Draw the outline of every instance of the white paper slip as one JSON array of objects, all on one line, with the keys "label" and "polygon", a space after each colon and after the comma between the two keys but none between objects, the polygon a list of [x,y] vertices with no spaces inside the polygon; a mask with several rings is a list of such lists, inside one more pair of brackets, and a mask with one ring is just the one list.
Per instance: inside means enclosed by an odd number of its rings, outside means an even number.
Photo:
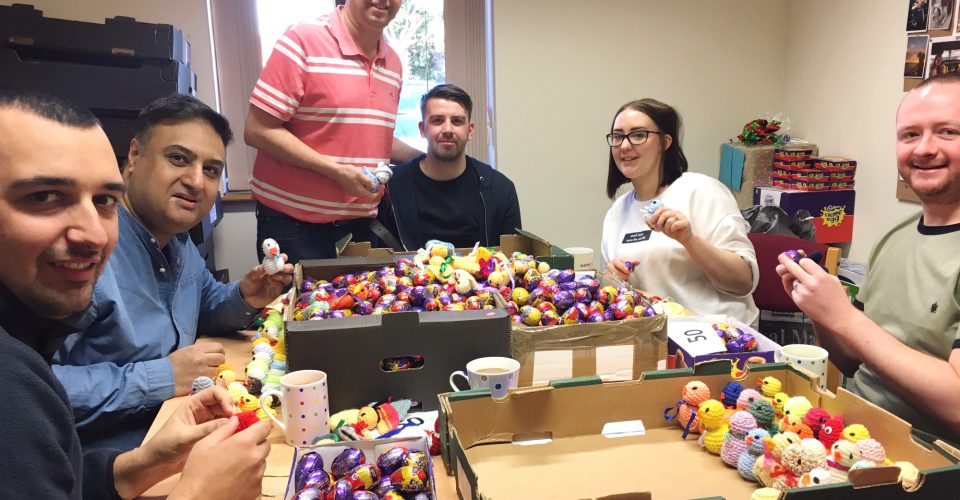
[{"label": "white paper slip", "polygon": [[667,326],[669,338],[693,357],[709,354],[727,352],[726,347],[712,326],[713,322],[702,318],[676,319],[671,318]]}]

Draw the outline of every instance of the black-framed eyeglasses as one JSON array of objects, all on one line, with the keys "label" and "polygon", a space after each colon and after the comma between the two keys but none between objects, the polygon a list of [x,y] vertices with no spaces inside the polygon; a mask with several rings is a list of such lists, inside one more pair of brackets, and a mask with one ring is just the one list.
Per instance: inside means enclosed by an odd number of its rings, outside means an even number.
[{"label": "black-framed eyeglasses", "polygon": [[663,134],[663,132],[658,131],[636,130],[627,134],[617,133],[611,133],[605,136],[610,147],[617,147],[621,146],[625,138],[631,145],[642,145],[648,140],[649,134]]}]

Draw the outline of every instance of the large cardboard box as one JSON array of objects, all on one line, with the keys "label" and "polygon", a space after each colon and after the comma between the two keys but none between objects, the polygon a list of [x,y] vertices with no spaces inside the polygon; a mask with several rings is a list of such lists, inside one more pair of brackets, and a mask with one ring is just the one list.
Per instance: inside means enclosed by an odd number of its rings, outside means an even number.
[{"label": "large cardboard box", "polygon": [[[463,369],[469,360],[486,356],[510,356],[510,322],[508,314],[502,309],[449,312],[411,312],[310,321],[292,321],[289,307],[285,323],[288,366],[290,370],[315,369],[325,371],[330,379],[329,392],[331,413],[389,399],[412,399],[420,402],[425,410],[437,409],[437,394],[449,391],[448,377],[454,371]],[[339,259],[301,261],[295,268],[295,286],[290,293],[290,299],[294,302],[305,277],[329,280],[339,275],[376,269],[394,263],[389,260],[376,263],[367,259],[360,263],[343,262]],[[387,359],[406,356],[422,356],[423,364],[420,368],[398,371],[386,371],[382,368]]]},{"label": "large cardboard box", "polygon": [[[745,500],[758,485],[741,478],[735,469],[725,466],[718,456],[705,452],[692,437],[684,440],[676,423],[664,421],[663,409],[675,404],[685,384],[693,379],[705,382],[716,395],[730,379],[728,362],[712,362],[690,369],[649,372],[639,381],[600,383],[598,379],[559,382],[547,387],[531,387],[511,393],[507,400],[497,402],[483,395],[458,393],[440,395],[442,427],[448,429],[454,471],[460,498],[483,499],[516,498],[584,499],[619,498],[644,499],[720,497]],[[783,364],[765,364],[750,371],[742,383],[750,387],[766,375],[778,376],[788,394],[801,395],[832,413],[842,413],[849,422],[864,423],[886,449],[889,458],[913,462],[925,475],[920,490],[907,494],[900,484],[889,484],[890,474],[895,476],[899,469],[882,468],[850,474],[858,489],[849,483],[786,491],[786,499],[861,498],[955,498],[960,478],[960,467],[945,449],[925,447],[912,439],[908,423],[840,388],[838,395],[820,392],[809,374]],[[603,434],[607,424],[630,423],[635,431],[638,420],[645,429],[641,435]],[[550,442],[523,446],[515,443],[548,437]]]},{"label": "large cardboard box", "polygon": [[[573,256],[564,250],[525,230],[517,229],[515,234],[501,235],[498,249],[508,256],[515,252],[519,252],[533,256],[536,260],[548,263],[552,268],[561,269],[573,268]],[[369,242],[356,243],[352,242],[347,244],[339,254],[341,258],[358,258],[395,260],[401,257],[411,257],[416,252],[398,252],[388,248],[373,248]],[[467,254],[473,249],[457,249],[459,254]]]},{"label": "large cardboard box", "polygon": [[774,187],[759,187],[754,189],[754,204],[764,206],[778,206],[791,216],[795,216],[798,210],[807,210],[813,218],[812,222],[815,228],[815,240],[821,243],[846,243],[852,240],[854,219],[855,191],[851,189],[845,190],[821,191],[804,191],[790,190]]}]

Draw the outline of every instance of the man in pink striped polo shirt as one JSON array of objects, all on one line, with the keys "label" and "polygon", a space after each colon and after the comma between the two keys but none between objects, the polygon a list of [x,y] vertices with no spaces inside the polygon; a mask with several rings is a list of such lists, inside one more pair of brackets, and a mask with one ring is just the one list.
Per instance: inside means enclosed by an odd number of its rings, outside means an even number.
[{"label": "man in pink striped polo shirt", "polygon": [[252,93],[244,136],[246,143],[258,149],[250,184],[257,206],[257,256],[262,259],[259,242],[268,237],[276,240],[292,262],[312,258],[335,257],[334,243],[351,233],[354,241],[371,241],[370,222],[376,215],[383,188],[371,193],[373,186],[360,167],[375,167],[378,162],[405,161],[421,153],[393,137],[402,80],[401,60],[383,37],[383,30],[396,15],[403,0],[348,0],[331,14],[290,27],[278,41]]}]

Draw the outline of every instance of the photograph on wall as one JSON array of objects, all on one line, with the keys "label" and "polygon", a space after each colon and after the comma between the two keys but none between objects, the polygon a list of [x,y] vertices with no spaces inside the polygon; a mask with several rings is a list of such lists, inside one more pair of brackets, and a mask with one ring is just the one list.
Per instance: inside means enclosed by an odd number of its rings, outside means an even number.
[{"label": "photograph on wall", "polygon": [[928,24],[928,15],[929,5],[928,0],[910,0],[908,10],[906,28],[906,32],[911,32],[926,31]]},{"label": "photograph on wall", "polygon": [[960,41],[953,37],[944,37],[942,38],[935,38],[930,40],[930,49],[928,55],[928,66],[926,75],[928,78],[942,74],[953,73],[960,73]]},{"label": "photograph on wall", "polygon": [[906,78],[923,78],[925,73],[928,36],[909,36],[906,50],[904,72],[903,76]]},{"label": "photograph on wall", "polygon": [[956,0],[929,0],[930,5],[929,10],[929,15],[928,30],[950,30],[953,24],[954,4]]}]

